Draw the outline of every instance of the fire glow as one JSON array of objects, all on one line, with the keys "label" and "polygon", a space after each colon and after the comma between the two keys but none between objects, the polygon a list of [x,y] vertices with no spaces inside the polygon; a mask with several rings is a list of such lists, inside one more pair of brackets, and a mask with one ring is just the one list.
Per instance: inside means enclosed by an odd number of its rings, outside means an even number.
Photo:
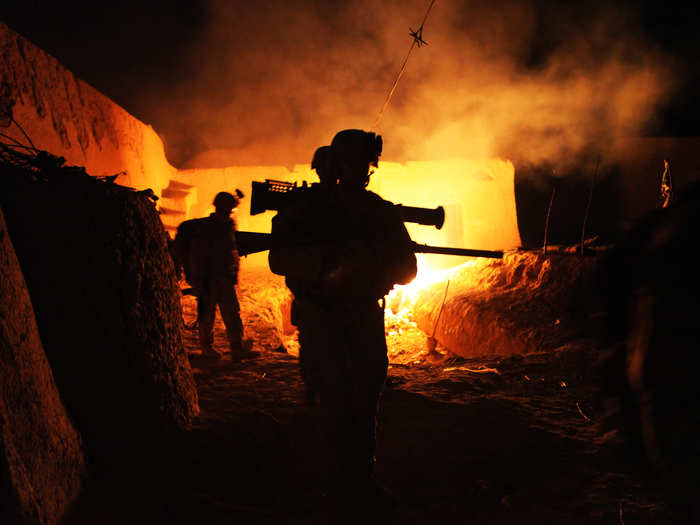
[{"label": "fire glow", "polygon": [[[446,216],[444,225],[439,231],[433,227],[408,223],[407,227],[414,241],[425,244],[492,250],[510,249],[521,245],[517,224],[514,184],[514,168],[511,162],[493,159],[469,160],[411,161],[406,163],[380,162],[379,167],[371,179],[369,189],[394,203],[431,208],[439,205],[444,207]],[[456,266],[464,262],[463,258],[453,256],[421,255],[423,271]]]},{"label": "fire glow", "polygon": [[443,269],[431,269],[425,255],[418,254],[418,272],[415,278],[409,283],[405,285],[396,285],[389,293],[386,298],[387,306],[395,313],[406,308],[411,308],[415,302],[419,293],[422,289],[442,281],[447,281],[456,268],[452,267]]},{"label": "fire glow", "polygon": [[[396,162],[381,160],[370,180],[369,189],[393,203],[433,209],[441,205],[445,211],[445,221],[442,228],[411,223],[406,224],[412,239],[421,244],[490,250],[507,250],[521,246],[517,221],[514,184],[515,174],[512,162],[496,158],[484,158],[473,160],[464,159]],[[178,181],[192,188],[181,205],[188,218],[209,214],[213,196],[223,188],[242,188],[248,195],[236,210],[238,230],[266,233],[270,231],[270,222],[276,212],[272,211],[251,215],[249,198],[252,182],[270,179],[286,181],[299,184],[317,182],[317,176],[308,165],[297,164],[290,169],[284,166],[233,166],[224,168],[181,170],[178,174]],[[390,325],[405,330],[415,328],[411,313],[422,290],[441,281],[447,283],[453,273],[479,265],[479,259],[448,255],[418,254],[418,275],[412,282],[404,286],[395,286],[386,297],[387,314],[386,318],[387,330],[391,331]],[[241,267],[262,268],[267,266],[267,252],[252,254],[242,258]]]}]

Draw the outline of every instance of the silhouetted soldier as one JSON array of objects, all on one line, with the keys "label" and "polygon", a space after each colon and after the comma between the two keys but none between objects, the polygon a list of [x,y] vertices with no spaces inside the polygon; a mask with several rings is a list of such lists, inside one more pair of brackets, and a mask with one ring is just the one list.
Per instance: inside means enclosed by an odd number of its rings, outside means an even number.
[{"label": "silhouetted soldier", "polygon": [[378,302],[396,283],[408,283],[416,276],[416,258],[409,244],[410,238],[402,221],[391,204],[365,189],[369,181],[371,164],[376,166],[382,147],[381,137],[361,130],[343,130],[335,136],[330,146],[330,165],[340,184],[319,185],[316,191],[310,191],[292,205],[279,212],[272,222],[273,236],[287,239],[270,250],[269,261],[272,272],[285,276],[296,302],[295,316],[299,324],[302,344],[314,349],[305,359],[314,362],[304,364],[319,370],[318,381],[322,424],[331,449],[330,494],[340,505],[347,504],[350,508],[388,504],[388,495],[374,482],[375,420],[380,393],[386,377],[388,362],[384,328],[383,307]]},{"label": "silhouetted soldier", "polygon": [[331,150],[330,146],[320,146],[315,152],[311,164],[311,168],[316,171],[317,175],[319,178],[320,184],[325,184],[334,185],[338,183],[337,176],[334,172],[331,165]]},{"label": "silhouetted soldier", "polygon": [[[316,339],[307,337],[307,327],[303,324],[304,319],[303,315],[298,315],[300,304],[297,295],[304,296],[303,290],[295,294],[291,309],[292,323],[298,328],[299,348],[299,360],[302,377],[306,387],[306,399],[308,404],[312,405],[317,397],[319,390],[320,374],[318,358],[313,357],[320,351],[324,348],[316,348],[314,344]],[[312,184],[308,190],[314,194],[311,200],[330,198],[330,193],[338,183],[337,176],[331,166],[331,160],[330,156],[331,150],[330,146],[320,146],[314,153],[311,164],[311,168],[316,171],[319,180],[319,184]]]},{"label": "silhouetted soldier", "polygon": [[220,358],[220,354],[213,349],[213,329],[217,305],[225,326],[232,359],[257,355],[249,351],[249,341],[243,341],[243,329],[235,287],[238,281],[239,261],[235,235],[236,227],[231,214],[239,201],[238,197],[226,192],[219,192],[214,199],[215,212],[208,217],[186,221],[179,226],[175,241],[178,257],[184,266],[186,279],[192,287],[197,298],[198,308],[199,340],[204,356]]}]

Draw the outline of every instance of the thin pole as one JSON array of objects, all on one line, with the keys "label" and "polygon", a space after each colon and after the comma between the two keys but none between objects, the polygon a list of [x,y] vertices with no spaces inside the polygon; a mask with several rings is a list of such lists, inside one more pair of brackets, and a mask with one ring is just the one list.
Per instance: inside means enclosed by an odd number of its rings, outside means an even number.
[{"label": "thin pole", "polygon": [[434,340],[434,338],[436,331],[445,303],[450,283],[450,279],[448,279],[447,282],[445,291],[443,299],[440,310],[435,323],[432,336],[431,336]]},{"label": "thin pole", "polygon": [[600,153],[597,158],[596,166],[592,183],[591,188],[589,193],[589,197],[585,213],[582,229],[580,249],[580,255],[583,256],[584,254],[584,249],[585,231],[591,205],[593,194],[594,189],[596,182],[600,161]]},{"label": "thin pole", "polygon": [[556,187],[553,185],[552,192],[547,211],[545,224],[544,237],[543,247],[544,255],[547,256],[548,238],[548,231],[549,227],[550,215],[555,195]]}]

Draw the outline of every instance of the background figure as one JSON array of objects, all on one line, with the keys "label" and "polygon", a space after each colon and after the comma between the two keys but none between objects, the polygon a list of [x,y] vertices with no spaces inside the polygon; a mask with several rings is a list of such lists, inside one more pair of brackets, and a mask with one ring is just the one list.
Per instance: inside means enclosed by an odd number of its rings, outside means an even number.
[{"label": "background figure", "polygon": [[334,185],[338,183],[337,176],[334,172],[331,165],[331,150],[330,146],[320,146],[315,152],[311,164],[311,168],[316,171],[317,175],[318,175],[320,184]]},{"label": "background figure", "polygon": [[696,243],[700,224],[700,185],[696,184],[677,198],[671,207],[655,211],[618,241],[604,268],[600,294],[608,301],[609,329],[613,351],[604,363],[602,370],[609,411],[605,430],[612,429],[625,438],[621,443],[620,457],[631,457],[633,465],[649,465],[660,475],[665,488],[666,500],[674,514],[674,524],[700,523],[700,383],[696,377],[700,362],[700,334],[697,327],[700,314],[700,280],[695,259],[689,248]]},{"label": "background figure", "polygon": [[391,499],[374,481],[375,421],[379,398],[386,376],[388,364],[384,327],[384,310],[378,301],[397,283],[406,284],[416,276],[416,260],[407,230],[391,204],[365,188],[369,180],[369,164],[376,166],[382,145],[381,137],[359,130],[345,130],[337,134],[331,143],[329,155],[330,169],[340,184],[322,184],[279,212],[272,222],[273,235],[288,239],[270,250],[269,261],[272,272],[285,276],[287,284],[295,296],[295,316],[304,352],[304,368],[314,374],[312,381],[320,397],[322,424],[330,449],[329,490],[333,500],[346,510],[386,505]]},{"label": "background figure", "polygon": [[243,328],[235,287],[238,281],[239,261],[235,237],[236,227],[231,213],[238,204],[239,198],[227,192],[220,192],[215,197],[213,203],[216,211],[208,217],[186,221],[179,226],[175,241],[175,248],[177,256],[185,271],[185,278],[192,287],[197,298],[198,307],[199,339],[203,355],[220,359],[220,354],[213,349],[213,329],[217,305],[226,328],[232,359],[239,358],[250,354],[249,349],[250,343],[243,340]]},{"label": "background figure", "polygon": [[662,200],[661,207],[665,208],[672,202],[673,196],[673,188],[670,167],[670,159],[664,159],[664,170],[662,175],[661,186],[661,196]]}]

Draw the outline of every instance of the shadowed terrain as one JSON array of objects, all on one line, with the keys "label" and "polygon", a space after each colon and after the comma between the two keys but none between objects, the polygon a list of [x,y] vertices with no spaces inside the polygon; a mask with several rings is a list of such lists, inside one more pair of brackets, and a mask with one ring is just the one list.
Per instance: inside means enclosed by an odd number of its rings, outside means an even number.
[{"label": "shadowed terrain", "polygon": [[[398,496],[400,504],[392,515],[375,517],[380,523],[671,523],[658,482],[641,467],[619,455],[613,439],[605,439],[597,425],[601,412],[594,366],[600,350],[590,345],[573,345],[561,351],[484,359],[463,359],[446,354],[439,362],[420,361],[416,365],[392,364],[379,415],[377,479]],[[94,483],[65,524],[110,523],[328,523],[323,492],[322,442],[317,421],[317,407],[306,407],[295,356],[275,351],[279,341],[255,336],[271,332],[264,316],[251,314],[257,300],[275,293],[284,294],[281,279],[266,272],[243,272],[241,298],[246,335],[255,338],[262,357],[233,364],[228,357],[216,362],[197,357],[196,332],[187,329],[185,339],[195,373],[201,412],[192,430],[182,433],[176,442],[163,444],[163,454],[146,464],[130,465],[104,483]],[[186,325],[194,322],[194,300],[182,298]],[[222,350],[227,344],[221,323],[217,320],[214,346]],[[294,335],[283,339],[286,346],[294,353]]]}]

